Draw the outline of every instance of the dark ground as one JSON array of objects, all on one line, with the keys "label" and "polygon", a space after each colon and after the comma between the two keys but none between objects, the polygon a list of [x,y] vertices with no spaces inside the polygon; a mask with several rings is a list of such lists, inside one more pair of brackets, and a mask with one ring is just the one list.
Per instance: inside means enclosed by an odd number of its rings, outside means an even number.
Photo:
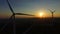
[{"label": "dark ground", "polygon": [[[15,27],[16,31],[15,33],[18,34],[23,34],[21,33],[26,34],[24,33],[29,34],[59,34],[60,32],[60,18],[54,18],[52,23],[52,19],[50,18],[43,18],[45,19],[37,18],[22,18],[18,19],[19,18],[15,19],[16,29]],[[13,34],[13,24],[12,20],[6,19],[0,19],[0,34]],[[5,29],[2,29],[2,25],[3,27],[6,23],[10,23],[5,27],[3,28]],[[26,29],[31,28],[28,30]],[[26,32],[26,30],[27,30],[27,31]]]}]

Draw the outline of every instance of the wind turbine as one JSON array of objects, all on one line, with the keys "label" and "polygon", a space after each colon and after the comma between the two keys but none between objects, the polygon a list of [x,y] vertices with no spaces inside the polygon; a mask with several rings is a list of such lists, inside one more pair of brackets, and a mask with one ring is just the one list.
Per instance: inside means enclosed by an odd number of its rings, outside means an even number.
[{"label": "wind turbine", "polygon": [[47,9],[51,12],[52,16],[52,20],[53,19],[55,10]]},{"label": "wind turbine", "polygon": [[[31,16],[35,16],[33,15],[21,13],[15,13],[12,8],[8,0],[6,0],[9,7],[12,13],[12,15],[9,19],[13,18],[13,30],[14,34],[16,34],[15,27],[15,15],[24,15]],[[8,23],[4,25],[1,29],[2,31],[5,27],[5,25],[6,27]]]},{"label": "wind turbine", "polygon": [[47,9],[51,12],[52,16],[52,24],[53,22],[54,14],[55,10],[51,9],[53,10],[49,9]]}]

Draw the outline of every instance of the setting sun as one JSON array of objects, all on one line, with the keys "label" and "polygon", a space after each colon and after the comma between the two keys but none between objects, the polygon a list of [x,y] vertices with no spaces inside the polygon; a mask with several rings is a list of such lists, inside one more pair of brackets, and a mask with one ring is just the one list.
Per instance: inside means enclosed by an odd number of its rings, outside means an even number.
[{"label": "setting sun", "polygon": [[40,13],[40,17],[44,16],[43,15],[43,13]]},{"label": "setting sun", "polygon": [[39,10],[39,12],[37,12],[36,16],[40,18],[42,18],[43,16],[43,18],[47,17],[47,15],[45,11],[46,10]]},{"label": "setting sun", "polygon": [[41,11],[39,14],[40,17],[43,17],[44,15],[43,11],[42,13]]}]

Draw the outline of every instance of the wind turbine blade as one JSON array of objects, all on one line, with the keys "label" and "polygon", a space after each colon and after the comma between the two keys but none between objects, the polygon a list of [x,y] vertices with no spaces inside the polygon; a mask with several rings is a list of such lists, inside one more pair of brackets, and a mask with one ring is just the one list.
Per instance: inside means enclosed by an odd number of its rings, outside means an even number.
[{"label": "wind turbine blade", "polygon": [[51,13],[52,13],[52,10],[48,9]]},{"label": "wind turbine blade", "polygon": [[12,15],[9,19],[9,20],[13,18],[14,15]]},{"label": "wind turbine blade", "polygon": [[10,9],[13,14],[14,14],[14,12],[8,0],[6,0]]},{"label": "wind turbine blade", "polygon": [[15,13],[15,15],[24,15],[31,16],[35,16],[33,15],[21,13]]},{"label": "wind turbine blade", "polygon": [[[1,31],[6,27],[9,23],[6,23],[1,29]],[[13,15],[8,19],[10,20],[13,16]]]},{"label": "wind turbine blade", "polygon": [[56,11],[55,9],[54,12]]}]

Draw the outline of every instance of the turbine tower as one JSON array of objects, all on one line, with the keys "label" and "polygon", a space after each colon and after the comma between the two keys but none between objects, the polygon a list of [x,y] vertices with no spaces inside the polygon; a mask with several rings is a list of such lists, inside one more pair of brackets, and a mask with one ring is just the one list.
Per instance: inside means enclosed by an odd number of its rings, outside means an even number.
[{"label": "turbine tower", "polygon": [[[13,17],[13,30],[14,34],[16,34],[15,23],[15,15],[24,15],[31,16],[35,16],[33,15],[21,13],[15,13],[12,8],[8,0],[6,0],[9,7],[12,13],[12,16],[8,19],[12,19]],[[5,25],[6,27],[8,23],[4,25],[1,29],[1,32],[5,27]]]},{"label": "turbine tower", "polygon": [[53,19],[55,10],[47,9],[51,12],[52,16],[52,20]]}]

